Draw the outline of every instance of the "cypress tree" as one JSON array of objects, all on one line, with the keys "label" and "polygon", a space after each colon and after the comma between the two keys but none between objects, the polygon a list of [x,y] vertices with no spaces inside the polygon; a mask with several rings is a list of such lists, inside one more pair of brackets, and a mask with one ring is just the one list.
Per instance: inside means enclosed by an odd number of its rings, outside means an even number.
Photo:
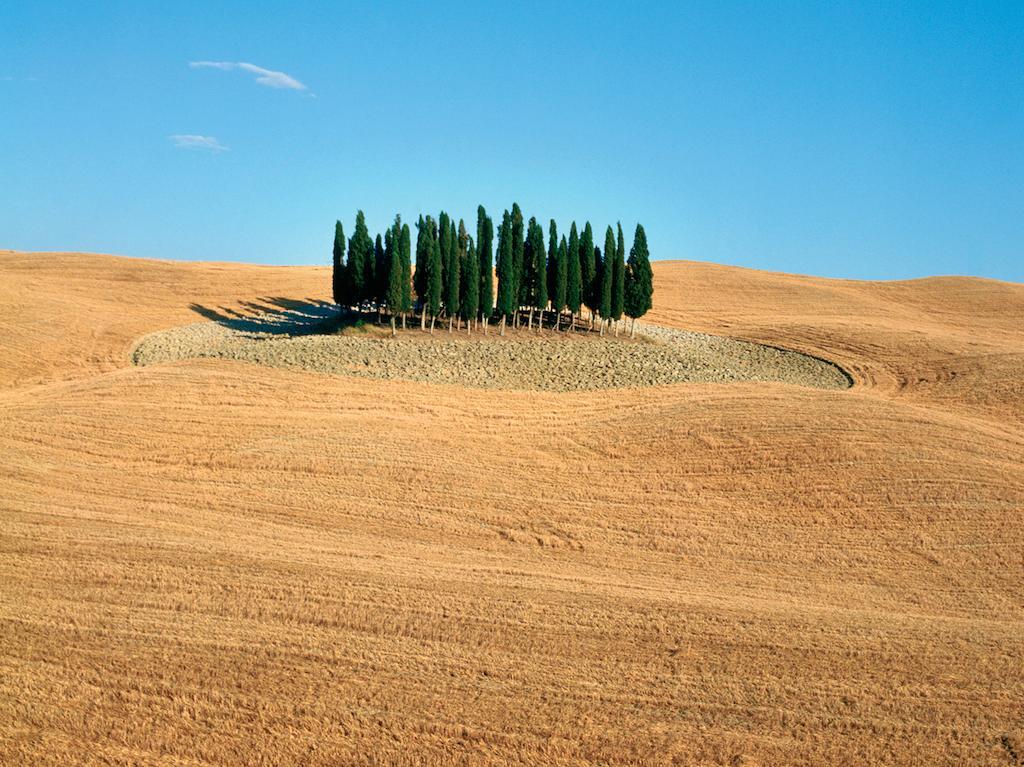
[{"label": "cypress tree", "polygon": [[624,312],[632,319],[631,328],[631,338],[635,333],[635,319],[644,315],[652,307],[653,285],[653,273],[651,268],[645,231],[641,225],[637,224],[634,241],[626,267],[625,280]]},{"label": "cypress tree", "polygon": [[581,265],[579,241],[576,223],[574,221],[571,226],[566,258],[567,276],[566,303],[571,315],[570,330],[574,329],[575,317],[580,313],[582,302],[582,286]]},{"label": "cypress tree", "polygon": [[615,323],[615,334],[618,335],[618,323],[622,316],[624,304],[624,280],[625,274],[623,229],[620,221],[617,225],[617,240],[615,254],[612,284],[611,318]]},{"label": "cypress tree", "polygon": [[444,301],[449,320],[449,332],[451,332],[453,320],[459,313],[460,283],[460,255],[453,245],[457,242],[454,221],[451,221],[448,234],[449,246],[449,261],[447,271],[445,275],[446,280],[445,284]]},{"label": "cypress tree", "polygon": [[374,262],[371,298],[378,308],[378,321],[380,321],[380,314],[382,306],[385,302],[386,297],[388,277],[387,272],[389,264],[390,253],[394,246],[390,228],[385,233],[385,238],[388,242],[386,250],[382,242],[381,234],[377,233],[374,251]]},{"label": "cypress tree", "polygon": [[[435,321],[441,310],[442,290],[442,266],[439,237],[433,231],[430,240],[430,254],[428,264],[428,306],[431,317],[431,333],[433,330]],[[428,224],[433,230],[433,221],[428,217]]]},{"label": "cypress tree", "polygon": [[516,298],[516,286],[514,276],[514,265],[511,242],[511,218],[507,208],[504,212],[502,222],[499,227],[497,261],[497,311],[501,316],[501,333],[503,336],[507,315],[514,311]]},{"label": "cypress tree", "polygon": [[528,266],[529,284],[528,296],[530,308],[531,327],[534,308],[541,312],[539,330],[543,324],[543,313],[549,301],[547,279],[547,261],[543,229],[533,216],[529,223],[529,262]]},{"label": "cypress tree", "polygon": [[616,245],[614,232],[609,225],[606,231],[604,250],[604,258],[602,262],[600,288],[599,310],[601,318],[602,328],[600,332],[604,333],[604,324],[610,321],[612,310],[613,282],[614,278]]},{"label": "cypress tree", "polygon": [[479,252],[479,304],[485,324],[485,334],[488,319],[493,311],[494,301],[494,286],[492,241],[493,237],[493,222],[486,214],[484,207],[478,205],[477,245]]},{"label": "cypress tree", "polygon": [[348,254],[348,260],[346,270],[348,276],[350,301],[359,306],[368,299],[371,291],[371,286],[367,279],[367,273],[372,275],[374,246],[367,229],[363,211],[359,210],[357,214],[354,235],[349,241]]},{"label": "cypress tree", "polygon": [[557,226],[555,220],[550,218],[549,227],[549,233],[547,257],[547,273],[548,297],[553,300],[556,289],[557,279],[558,249],[558,243]]},{"label": "cypress tree", "polygon": [[427,283],[429,252],[429,234],[427,230],[427,225],[421,213],[416,225],[418,232],[417,236],[415,270],[413,277],[413,285],[417,300],[420,304],[425,305],[427,293]]},{"label": "cypress tree", "polygon": [[385,295],[385,302],[389,308],[392,336],[396,335],[396,317],[402,311],[403,299],[403,279],[405,275],[402,260],[402,228],[400,216],[396,216],[395,222],[387,235],[389,256],[387,270],[387,285]]},{"label": "cypress tree", "polygon": [[411,233],[408,224],[403,222],[400,237],[400,264],[402,292],[401,297],[401,307],[403,328],[405,330],[406,314],[412,310],[411,249]]},{"label": "cypress tree", "polygon": [[580,239],[581,287],[581,301],[586,304],[591,313],[591,328],[593,324],[593,314],[596,306],[595,293],[597,281],[596,262],[594,256],[593,231],[590,223],[587,221]]},{"label": "cypress tree", "polygon": [[510,234],[511,238],[512,259],[513,301],[515,306],[514,313],[518,325],[518,308],[526,303],[525,293],[526,283],[524,276],[524,225],[522,213],[517,203],[513,203]]},{"label": "cypress tree", "polygon": [[347,281],[345,271],[345,257],[346,241],[342,224],[339,219],[336,223],[332,257],[332,295],[334,303],[341,307],[345,307],[349,304],[347,292]]},{"label": "cypress tree", "polygon": [[554,286],[552,292],[552,307],[556,314],[556,332],[559,328],[561,316],[566,306],[567,296],[568,270],[567,245],[565,236],[563,234],[556,250]]},{"label": "cypress tree", "polygon": [[463,289],[460,303],[462,316],[467,322],[467,333],[472,323],[477,316],[479,311],[480,277],[479,271],[480,261],[476,246],[472,238],[468,238],[467,252],[464,260]]},{"label": "cypress tree", "polygon": [[451,257],[451,253],[453,245],[448,239],[449,217],[447,213],[443,211],[439,215],[438,223],[439,231],[439,243],[441,263],[441,272],[442,286],[447,285],[447,275]]}]

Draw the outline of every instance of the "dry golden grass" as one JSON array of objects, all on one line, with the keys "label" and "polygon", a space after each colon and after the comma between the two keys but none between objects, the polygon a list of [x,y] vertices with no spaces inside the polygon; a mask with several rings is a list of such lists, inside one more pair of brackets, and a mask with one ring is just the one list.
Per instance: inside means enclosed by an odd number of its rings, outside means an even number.
[{"label": "dry golden grass", "polygon": [[0,253],[0,764],[238,764],[1015,764],[1024,754],[1024,286],[958,277],[898,283],[843,282],[680,262],[656,264],[655,321],[808,351],[844,364],[858,380],[851,391],[821,391],[776,384],[689,385],[573,394],[516,393],[334,377],[215,360],[131,368],[127,354],[138,335],[198,319],[188,304],[231,307],[266,296],[323,297],[327,270],[140,261],[88,255]]}]

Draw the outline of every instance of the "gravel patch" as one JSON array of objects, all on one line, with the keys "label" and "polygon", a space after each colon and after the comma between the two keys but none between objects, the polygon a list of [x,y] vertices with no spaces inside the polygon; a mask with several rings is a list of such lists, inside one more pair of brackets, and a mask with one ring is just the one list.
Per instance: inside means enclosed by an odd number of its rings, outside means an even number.
[{"label": "gravel patch", "polygon": [[488,336],[451,334],[439,326],[433,336],[414,329],[393,338],[375,328],[328,333],[317,332],[317,318],[299,311],[223,322],[202,322],[149,334],[138,343],[131,356],[138,366],[192,358],[232,359],[278,367],[381,379],[396,379],[494,389],[564,391],[653,386],[691,382],[775,381],[823,389],[846,389],[852,383],[844,371],[829,362],[795,352],[727,338],[643,324],[635,340],[582,333],[511,333],[502,339],[493,327]]}]

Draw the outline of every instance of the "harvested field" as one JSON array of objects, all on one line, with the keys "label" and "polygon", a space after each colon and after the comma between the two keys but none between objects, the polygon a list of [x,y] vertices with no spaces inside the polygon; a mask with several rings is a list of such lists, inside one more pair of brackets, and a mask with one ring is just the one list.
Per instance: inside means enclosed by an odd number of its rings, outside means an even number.
[{"label": "harvested field", "polygon": [[326,298],[329,269],[159,262],[90,255],[4,253],[0,259],[0,765],[666,764],[1014,765],[1024,744],[1024,286],[962,277],[879,284],[830,280],[681,262],[656,263],[653,323],[802,351],[840,364],[855,380],[850,391],[745,381],[567,392],[514,391],[335,375],[209,358],[133,366],[130,354],[142,336],[196,322],[196,304],[225,315]]},{"label": "harvested field", "polygon": [[402,332],[399,337],[352,329],[327,335],[316,331],[331,318],[331,311],[316,303],[274,312],[193,324],[147,335],[133,351],[132,360],[140,366],[185,359],[220,358],[323,373],[513,390],[574,391],[700,382],[775,381],[819,388],[848,388],[850,379],[839,368],[816,358],[748,342],[668,328],[644,327],[636,341],[582,332],[522,331],[501,337],[495,332],[470,336],[439,330],[433,335],[416,330]]}]

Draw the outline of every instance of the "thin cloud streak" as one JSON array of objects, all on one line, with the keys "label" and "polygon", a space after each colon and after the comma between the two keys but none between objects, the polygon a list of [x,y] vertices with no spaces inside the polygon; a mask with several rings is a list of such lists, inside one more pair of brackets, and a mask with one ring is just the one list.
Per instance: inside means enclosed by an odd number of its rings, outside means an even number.
[{"label": "thin cloud streak", "polygon": [[174,134],[168,137],[173,143],[176,148],[214,152],[220,152],[229,151],[229,147],[222,145],[216,137],[191,134]]},{"label": "thin cloud streak", "polygon": [[309,91],[307,86],[291,76],[283,72],[271,70],[246,62],[189,61],[190,68],[211,68],[225,71],[240,70],[256,75],[255,81],[264,86],[277,89],[288,89],[300,91]]}]

